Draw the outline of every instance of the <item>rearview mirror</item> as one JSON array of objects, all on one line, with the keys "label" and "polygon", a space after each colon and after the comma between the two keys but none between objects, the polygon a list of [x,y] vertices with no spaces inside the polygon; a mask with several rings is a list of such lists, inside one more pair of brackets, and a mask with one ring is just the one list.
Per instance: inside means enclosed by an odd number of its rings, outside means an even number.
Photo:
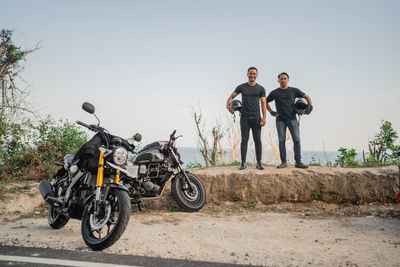
[{"label": "rearview mirror", "polygon": [[82,109],[91,114],[94,114],[95,110],[95,108],[91,103],[85,102],[82,105]]},{"label": "rearview mirror", "polygon": [[142,135],[138,133],[136,133],[133,137],[134,140],[138,142],[140,142],[142,139]]}]

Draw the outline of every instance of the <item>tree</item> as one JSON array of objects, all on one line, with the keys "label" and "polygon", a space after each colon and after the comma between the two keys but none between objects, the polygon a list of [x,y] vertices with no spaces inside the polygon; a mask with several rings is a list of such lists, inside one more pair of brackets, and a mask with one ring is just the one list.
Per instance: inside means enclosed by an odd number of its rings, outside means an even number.
[{"label": "tree", "polygon": [[379,133],[376,134],[373,140],[370,141],[368,146],[369,152],[369,157],[367,161],[383,164],[388,164],[393,160],[396,155],[391,152],[398,151],[400,147],[395,145],[395,141],[397,140],[398,136],[397,132],[393,129],[392,124],[388,121],[382,121]]},{"label": "tree", "polygon": [[197,112],[193,109],[192,113],[196,126],[197,133],[198,137],[198,141],[199,149],[205,161],[206,167],[216,166],[218,160],[218,156],[224,152],[219,150],[221,140],[227,132],[221,129],[221,125],[217,122],[216,126],[211,129],[212,146],[210,147],[207,135],[205,131],[205,124],[203,121],[203,117],[201,111]]},{"label": "tree", "polygon": [[29,92],[27,88],[21,89],[17,87],[16,82],[24,68],[22,62],[24,62],[27,55],[43,47],[38,47],[29,50],[25,50],[20,47],[15,46],[12,41],[12,35],[13,31],[4,29],[2,29],[0,33],[0,87],[1,91],[0,100],[1,98],[0,107],[0,120],[2,120],[6,123],[12,120],[16,113],[30,113],[35,114],[29,104],[27,103],[26,98]]}]

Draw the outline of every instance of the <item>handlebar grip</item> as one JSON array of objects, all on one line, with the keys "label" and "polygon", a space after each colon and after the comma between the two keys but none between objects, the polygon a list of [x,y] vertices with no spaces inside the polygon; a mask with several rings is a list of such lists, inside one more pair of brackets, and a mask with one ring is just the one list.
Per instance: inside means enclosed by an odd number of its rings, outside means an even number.
[{"label": "handlebar grip", "polygon": [[98,132],[100,128],[93,125],[89,125],[85,123],[78,120],[77,122],[76,120],[76,123],[87,128],[92,131],[97,132]]},{"label": "handlebar grip", "polygon": [[77,119],[76,123],[87,128],[89,128],[89,125],[86,124],[78,120]]},{"label": "handlebar grip", "polygon": [[126,140],[121,138],[122,142],[122,145],[129,151],[133,153],[135,148],[135,146],[131,144],[127,141]]}]

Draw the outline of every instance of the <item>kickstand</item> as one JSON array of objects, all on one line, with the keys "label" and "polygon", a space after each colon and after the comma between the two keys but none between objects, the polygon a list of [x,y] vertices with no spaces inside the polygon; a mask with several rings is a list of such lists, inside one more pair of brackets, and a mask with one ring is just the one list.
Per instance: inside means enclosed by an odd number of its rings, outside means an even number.
[{"label": "kickstand", "polygon": [[137,204],[138,210],[141,211],[142,211],[141,204],[141,200],[139,200],[133,199],[135,200],[131,200],[131,204]]}]

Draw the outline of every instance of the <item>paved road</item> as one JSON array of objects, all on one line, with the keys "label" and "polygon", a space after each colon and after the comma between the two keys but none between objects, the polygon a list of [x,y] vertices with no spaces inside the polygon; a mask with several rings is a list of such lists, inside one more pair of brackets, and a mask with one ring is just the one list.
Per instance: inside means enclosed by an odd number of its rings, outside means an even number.
[{"label": "paved road", "polygon": [[37,248],[10,246],[6,246],[0,245],[0,266],[32,266],[36,267],[43,266],[73,266],[96,267],[101,267],[150,266],[174,266],[179,267],[218,266],[224,267],[227,266],[247,266],[245,265],[237,265],[220,263],[171,259],[156,258],[140,256],[109,254],[101,252],[84,252],[52,249],[48,248]]}]

